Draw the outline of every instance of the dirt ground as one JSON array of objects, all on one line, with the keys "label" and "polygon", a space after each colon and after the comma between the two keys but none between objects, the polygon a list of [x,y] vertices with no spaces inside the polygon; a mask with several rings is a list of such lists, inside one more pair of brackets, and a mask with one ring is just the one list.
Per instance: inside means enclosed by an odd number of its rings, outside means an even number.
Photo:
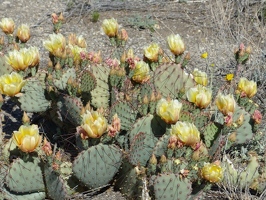
[{"label": "dirt ground", "polygon": [[[145,1],[137,0],[133,1],[123,0],[86,1],[76,0],[36,0],[32,1],[24,0],[2,0],[0,3],[0,18],[5,17],[9,17],[13,19],[18,27],[22,23],[28,24],[31,28],[31,38],[27,45],[36,46],[39,48],[41,55],[41,66],[45,67],[48,59],[48,53],[43,46],[43,40],[47,39],[52,32],[53,28],[50,15],[54,13],[58,14],[62,12],[66,19],[66,23],[63,26],[60,32],[66,36],[72,33],[79,35],[83,35],[87,42],[88,47],[88,51],[101,51],[104,59],[110,57],[112,50],[108,39],[104,34],[101,28],[102,21],[107,18],[113,18],[117,19],[118,23],[128,31],[129,39],[125,49],[133,48],[135,53],[141,58],[143,54],[143,48],[152,42],[156,42],[165,50],[166,54],[170,54],[166,44],[166,37],[171,34],[180,34],[186,45],[186,50],[191,53],[191,61],[188,65],[188,70],[192,70],[196,67],[205,70],[209,73],[214,73],[214,82],[229,73],[233,73],[235,69],[234,57],[233,50],[242,42],[253,47],[255,54],[249,63],[252,68],[243,72],[246,77],[252,77],[256,75],[259,81],[264,74],[264,68],[258,69],[252,71],[253,67],[264,65],[265,60],[261,59],[259,62],[256,58],[264,58],[266,51],[264,40],[264,28],[255,16],[253,25],[249,23],[236,26],[234,30],[230,33],[226,31],[231,21],[227,22],[226,20],[233,19],[233,14],[237,15],[240,7],[233,7],[232,10],[226,10],[229,6],[225,4],[220,9],[217,2],[216,9],[211,5],[211,1],[185,1],[188,3],[183,3],[176,1]],[[107,190],[106,192],[90,199],[124,199],[120,194]],[[99,11],[100,16],[98,22],[94,23],[91,19],[91,14],[94,10]],[[262,106],[264,106],[264,82],[259,92]],[[206,51],[210,54],[208,60],[201,59],[200,55]],[[149,24],[153,24],[154,32],[149,29]],[[140,22],[146,21],[147,26],[143,26]],[[210,69],[210,65],[216,66]],[[240,6],[235,3],[234,6]],[[253,4],[248,6],[252,8]],[[248,15],[252,15],[251,11]]]}]

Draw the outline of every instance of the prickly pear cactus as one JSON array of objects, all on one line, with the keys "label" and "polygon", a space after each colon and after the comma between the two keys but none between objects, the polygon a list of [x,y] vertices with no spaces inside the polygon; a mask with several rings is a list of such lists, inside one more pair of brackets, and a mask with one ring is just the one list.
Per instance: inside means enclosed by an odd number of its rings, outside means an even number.
[{"label": "prickly pear cactus", "polygon": [[117,146],[113,145],[109,145],[97,144],[99,145],[93,146],[82,152],[77,156],[73,163],[73,172],[76,177],[85,185],[90,188],[96,188],[108,184],[112,180],[114,176],[118,171],[122,161],[122,153]]},{"label": "prickly pear cactus", "polygon": [[22,92],[23,94],[19,99],[20,104],[21,102],[21,109],[27,112],[43,112],[47,110],[50,106],[51,103],[45,97],[43,85],[41,81],[39,79],[35,78],[28,78],[27,81],[26,85],[22,88]]},{"label": "prickly pear cactus", "polygon": [[178,174],[175,174],[172,173],[168,174],[163,174],[156,176],[151,177],[150,186],[154,194],[155,199],[159,199],[172,200],[174,199],[179,200],[189,199],[192,189],[191,184],[188,179],[184,178],[181,179]]},{"label": "prickly pear cactus", "polygon": [[6,184],[9,189],[15,192],[22,193],[30,193],[45,191],[45,187],[43,179],[43,177],[40,165],[40,159],[34,156],[33,160],[29,160],[25,161],[19,158],[13,161],[9,169],[8,174],[6,177]]}]

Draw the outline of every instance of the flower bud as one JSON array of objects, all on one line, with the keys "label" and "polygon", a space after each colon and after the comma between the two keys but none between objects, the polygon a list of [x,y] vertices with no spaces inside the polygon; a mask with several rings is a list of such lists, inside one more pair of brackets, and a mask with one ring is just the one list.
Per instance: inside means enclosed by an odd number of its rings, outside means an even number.
[{"label": "flower bud", "polygon": [[262,120],[262,115],[260,111],[259,110],[255,110],[255,111],[252,117],[256,124],[260,124]]},{"label": "flower bud", "polygon": [[252,81],[248,81],[248,79],[244,77],[240,78],[240,80],[238,84],[238,89],[241,93],[242,98],[243,96],[247,96],[249,98],[253,97],[257,92],[257,86],[256,82]]},{"label": "flower bud", "polygon": [[4,45],[4,36],[1,36],[0,39],[0,46],[3,45]]},{"label": "flower bud", "polygon": [[47,141],[46,137],[44,137],[43,146],[42,145],[42,150],[45,154],[45,155],[49,156],[52,155],[53,152],[52,149],[50,142]]},{"label": "flower bud", "polygon": [[56,13],[52,13],[51,18],[52,16],[52,23],[54,24],[58,23],[58,17]]},{"label": "flower bud", "polygon": [[126,30],[125,29],[121,29],[119,34],[118,37],[120,40],[127,41],[128,39],[128,34]]},{"label": "flower bud", "polygon": [[160,116],[162,120],[166,122],[168,124],[173,124],[177,122],[179,118],[180,112],[182,107],[182,103],[180,103],[176,98],[175,100],[167,99],[167,100],[163,98],[162,99],[158,101],[156,108],[156,112],[158,116]]},{"label": "flower bud", "polygon": [[26,113],[25,111],[24,111],[22,119],[23,124],[29,124],[30,123],[30,119]]},{"label": "flower bud", "polygon": [[20,41],[24,43],[28,41],[30,38],[30,29],[28,25],[24,24],[23,24],[19,26],[17,30],[17,36]]},{"label": "flower bud", "polygon": [[185,50],[185,46],[179,34],[173,35],[173,34],[167,37],[167,39],[168,45],[172,53],[177,56],[178,55],[182,55]]}]

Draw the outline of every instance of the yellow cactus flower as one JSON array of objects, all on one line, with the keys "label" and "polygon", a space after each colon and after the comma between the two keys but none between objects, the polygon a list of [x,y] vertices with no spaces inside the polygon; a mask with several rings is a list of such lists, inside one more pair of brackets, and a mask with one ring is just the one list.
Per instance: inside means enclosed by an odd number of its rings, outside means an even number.
[{"label": "yellow cactus flower", "polygon": [[14,19],[8,18],[2,18],[1,22],[0,23],[0,27],[5,34],[12,34],[14,32],[15,24],[13,20]]},{"label": "yellow cactus flower", "polygon": [[246,97],[252,98],[257,92],[257,86],[256,82],[252,81],[249,81],[247,78],[243,77],[241,78],[240,79],[240,80],[238,84],[238,89],[241,93],[241,96],[248,96]]},{"label": "yellow cactus flower", "polygon": [[216,105],[221,112],[225,115],[227,116],[228,115],[231,113],[234,113],[236,105],[236,103],[232,94],[227,95],[223,95],[220,93],[219,93],[216,99]]},{"label": "yellow cactus flower", "polygon": [[198,107],[202,109],[206,108],[209,104],[210,104],[212,96],[212,91],[208,88],[201,85],[197,85],[196,87],[192,88],[191,88],[186,92],[187,100],[193,103]]},{"label": "yellow cactus flower", "polygon": [[81,136],[83,139],[92,138],[98,138],[102,136],[107,130],[107,120],[97,111],[89,111],[87,110],[82,116],[82,122],[81,126],[85,131],[87,133],[82,133]]},{"label": "yellow cactus flower", "polygon": [[39,146],[42,140],[42,136],[39,134],[39,130],[37,125],[33,125],[29,126],[21,125],[18,131],[14,131],[13,134],[12,139],[17,146],[20,150],[27,153],[32,152]]},{"label": "yellow cactus flower", "polygon": [[12,68],[18,71],[22,71],[29,67],[31,67],[37,65],[39,62],[39,52],[37,48],[35,47],[34,47],[27,48],[23,48],[18,51],[19,50],[14,50],[10,52],[9,53],[7,57],[6,55],[6,60],[9,65],[11,65]]},{"label": "yellow cactus flower", "polygon": [[118,32],[118,24],[116,20],[117,19],[111,18],[113,19],[105,19],[103,22],[102,27],[105,34],[109,37],[113,37],[117,36]]},{"label": "yellow cactus flower", "polygon": [[196,83],[204,86],[207,86],[208,82],[207,76],[206,72],[203,72],[199,70],[196,68],[195,68],[192,74],[193,74],[194,79]]},{"label": "yellow cactus flower", "polygon": [[168,124],[173,124],[177,122],[179,118],[181,107],[182,109],[182,103],[180,103],[176,98],[175,100],[167,99],[162,98],[162,99],[159,100],[156,107],[156,111],[157,115],[161,117],[161,119],[167,123]]},{"label": "yellow cactus flower", "polygon": [[152,43],[152,44],[144,49],[144,56],[149,60],[153,62],[159,61],[158,60],[158,59],[160,48],[158,44],[156,43]]},{"label": "yellow cactus flower", "polygon": [[206,59],[208,57],[208,53],[206,52],[205,52],[201,54],[201,58]]},{"label": "yellow cactus flower", "polygon": [[30,39],[30,29],[28,25],[27,24],[23,24],[19,26],[17,30],[17,34],[16,34],[18,38],[20,41],[25,43],[26,42]]},{"label": "yellow cactus flower", "polygon": [[57,57],[63,57],[65,55],[66,41],[65,37],[61,34],[56,34],[54,33],[49,35],[50,39],[43,42],[44,47],[52,54]]},{"label": "yellow cactus flower", "polygon": [[134,71],[132,78],[135,82],[139,83],[143,83],[147,82],[150,78],[150,69],[148,64],[143,61],[140,61],[136,63]]},{"label": "yellow cactus flower", "polygon": [[216,163],[205,163],[204,167],[201,170],[201,177],[206,180],[212,183],[217,183],[221,181],[223,177],[223,170],[221,166]]},{"label": "yellow cactus flower", "polygon": [[12,74],[6,74],[1,76],[0,79],[0,93],[6,95],[13,97],[14,96],[20,92],[22,87],[25,85],[26,81],[17,73],[15,72],[10,73]]},{"label": "yellow cactus flower", "polygon": [[183,143],[184,145],[192,147],[193,149],[196,148],[197,144],[201,143],[200,142],[200,133],[195,125],[191,123],[187,122],[182,122],[178,121],[176,124],[171,126],[171,135],[176,135],[179,141]]},{"label": "yellow cactus flower", "polygon": [[183,53],[185,50],[185,46],[179,34],[174,35],[173,33],[172,35],[168,36],[167,39],[168,44],[169,48],[174,55],[179,55],[183,54]]},{"label": "yellow cactus flower", "polygon": [[234,74],[230,73],[232,74],[227,74],[225,79],[228,81],[230,81],[234,78]]}]

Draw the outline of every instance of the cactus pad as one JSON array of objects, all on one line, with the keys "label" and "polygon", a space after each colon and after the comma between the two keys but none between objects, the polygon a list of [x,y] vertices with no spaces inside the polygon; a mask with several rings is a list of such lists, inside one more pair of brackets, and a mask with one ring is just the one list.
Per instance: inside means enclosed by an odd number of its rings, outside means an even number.
[{"label": "cactus pad", "polygon": [[[61,75],[63,76],[59,78],[61,79],[54,79],[53,82],[54,80],[54,84],[59,90],[63,90],[66,89],[68,80],[70,79],[68,78],[72,78],[74,81],[76,78],[76,73],[74,68],[69,68],[69,69]],[[56,77],[55,74],[54,77]]]},{"label": "cactus pad", "polygon": [[80,99],[76,97],[73,97],[65,95],[64,96],[60,96],[59,100],[57,104],[58,107],[60,112],[64,117],[75,125],[80,125],[81,121],[81,110],[83,106],[83,105]]},{"label": "cactus pad", "polygon": [[4,55],[0,54],[0,76],[4,75],[5,74],[10,74],[13,70],[13,69],[10,65],[6,63],[6,60]]},{"label": "cactus pad", "polygon": [[6,183],[9,189],[13,191],[18,192],[29,193],[39,191],[44,191],[45,186],[43,181],[43,177],[41,169],[39,165],[40,159],[35,157],[34,159],[33,157],[33,161],[28,161],[26,162],[19,158],[13,161],[13,162],[6,177]]},{"label": "cactus pad", "polygon": [[110,97],[109,90],[109,86],[108,81],[110,69],[109,67],[102,65],[92,65],[91,68],[92,72],[96,79],[97,85],[95,89],[91,91],[91,94],[92,98],[91,103],[94,107],[99,108],[101,107],[106,108],[109,106],[109,95]]},{"label": "cactus pad", "polygon": [[189,88],[194,87],[195,83],[192,76],[185,71],[185,70],[181,68],[181,65],[175,64],[166,64],[159,66],[155,71],[153,76],[153,80],[156,88],[164,97],[170,96],[172,98],[178,97],[181,95],[179,94],[184,94]]},{"label": "cactus pad", "polygon": [[21,103],[21,109],[27,112],[42,112],[47,110],[50,106],[50,101],[48,101],[45,97],[44,90],[42,86],[43,85],[42,82],[35,78],[28,78],[27,81],[26,85],[22,88],[23,95],[19,98],[19,102]]},{"label": "cactus pad", "polygon": [[118,102],[111,107],[110,116],[109,114],[110,118],[109,120],[111,121],[112,117],[116,114],[117,114],[121,121],[121,129],[124,130],[129,130],[134,122],[135,122],[136,117],[137,113],[134,110],[130,105],[128,102]]},{"label": "cactus pad", "polygon": [[62,178],[54,171],[53,171],[51,167],[45,166],[44,169],[45,180],[47,189],[48,196],[52,198],[53,199],[69,199],[69,196],[64,182]]},{"label": "cactus pad", "polygon": [[178,174],[174,174],[170,173],[172,174],[162,174],[155,177],[152,177],[152,179],[150,182],[150,186],[152,186],[153,187],[155,199],[160,199],[171,200],[175,199],[176,200],[180,200],[189,199],[192,190],[191,187],[191,183],[186,178],[180,179],[179,175]]},{"label": "cactus pad", "polygon": [[120,150],[114,145],[108,145],[98,144],[100,145],[93,146],[84,151],[80,153],[74,161],[73,166],[73,171],[75,176],[84,184],[90,188],[96,188],[108,184],[112,180],[114,176],[117,172],[121,164],[122,158],[122,154]]},{"label": "cactus pad", "polygon": [[81,80],[81,84],[80,88],[82,93],[87,92],[85,93],[92,91],[94,88],[95,90],[96,84],[96,80],[93,74],[89,71],[84,71],[83,73],[82,71]]}]

